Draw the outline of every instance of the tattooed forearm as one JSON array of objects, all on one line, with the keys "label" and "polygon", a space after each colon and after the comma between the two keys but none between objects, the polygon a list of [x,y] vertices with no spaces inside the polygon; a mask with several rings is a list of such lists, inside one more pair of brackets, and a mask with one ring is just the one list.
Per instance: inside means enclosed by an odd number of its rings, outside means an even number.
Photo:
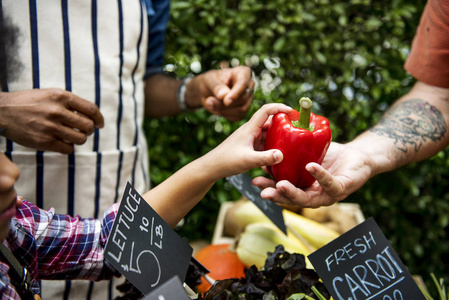
[{"label": "tattooed forearm", "polygon": [[369,130],[381,136],[386,136],[394,140],[394,144],[396,148],[406,153],[408,148],[413,147],[415,152],[419,151],[425,141],[429,140],[433,141],[437,141],[443,138],[446,134],[447,128],[444,118],[439,110],[425,101],[420,99],[413,99],[403,102],[389,110],[382,118],[377,125]]}]

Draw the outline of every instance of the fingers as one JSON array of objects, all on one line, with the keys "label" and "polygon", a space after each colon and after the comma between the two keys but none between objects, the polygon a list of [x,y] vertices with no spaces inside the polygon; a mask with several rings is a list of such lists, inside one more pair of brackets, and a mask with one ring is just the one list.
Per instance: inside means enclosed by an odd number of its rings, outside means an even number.
[{"label": "fingers", "polygon": [[239,80],[233,85],[231,90],[226,95],[223,99],[223,104],[227,107],[234,106],[238,106],[251,101],[254,96],[254,88],[255,84],[253,80],[249,82],[246,80]]},{"label": "fingers", "polygon": [[306,165],[306,170],[316,179],[323,190],[326,194],[338,196],[342,194],[343,190],[341,186],[339,181],[320,165],[316,163],[310,163]]},{"label": "fingers", "polygon": [[59,127],[55,129],[55,136],[61,141],[68,143],[72,143],[77,145],[81,145],[83,144],[87,141],[87,137],[90,133],[89,134],[75,129],[69,126],[59,126]]},{"label": "fingers", "polygon": [[281,180],[283,181],[276,182],[275,188],[267,188],[262,191],[261,196],[263,198],[272,200],[280,203],[289,204],[300,202],[297,199],[301,200],[305,197],[308,198],[303,190],[297,188],[292,184],[285,180]]},{"label": "fingers", "polygon": [[249,109],[251,105],[251,101],[244,104],[245,105],[234,107],[230,107],[223,106],[222,102],[221,104],[221,108],[217,110],[217,114],[221,115],[222,116],[228,120],[234,122],[242,120],[246,116]]},{"label": "fingers", "polygon": [[[210,75],[208,78],[209,84],[212,88],[213,97],[221,102],[221,104],[227,107],[232,106],[239,106],[252,101],[255,83],[252,77],[252,72],[250,68],[246,67],[237,67],[217,71],[217,76]],[[208,100],[208,104],[212,105],[211,100]]]},{"label": "fingers", "polygon": [[271,179],[261,176],[257,177],[256,177],[252,180],[252,184],[255,186],[256,186],[262,190],[263,190],[270,187],[275,187],[276,185],[276,181],[272,179]]},{"label": "fingers", "polygon": [[204,74],[204,76],[198,76],[198,78],[202,78],[208,87],[208,89],[211,93],[208,98],[212,98],[206,100],[206,104],[210,104],[211,99],[219,100],[221,103],[224,98],[230,91],[231,79],[226,70],[222,70],[210,71]]},{"label": "fingers", "polygon": [[289,182],[285,180],[276,183],[276,187],[268,187],[262,190],[261,194],[260,194],[262,198],[272,201],[276,203],[291,205],[307,208],[317,208],[317,207],[330,205],[329,201],[317,197],[317,192],[313,190],[311,191],[307,191],[297,188]]},{"label": "fingers", "polygon": [[67,127],[63,125],[57,126],[52,126],[44,130],[37,136],[33,136],[34,139],[32,144],[26,146],[32,147],[39,151],[50,151],[59,152],[64,154],[68,154],[72,153],[74,149],[74,145],[80,145],[84,143],[87,139],[87,135],[72,128]]},{"label": "fingers", "polygon": [[94,132],[95,127],[100,128],[104,127],[104,119],[99,109],[95,104],[84,99],[70,92],[59,89],[40,90],[48,95],[45,98],[49,99],[46,110],[46,115],[41,116],[44,118],[41,124],[41,134],[39,139],[37,137],[35,149],[43,151],[48,150],[67,154],[72,153],[74,149],[74,145],[81,145],[85,143],[88,136]]},{"label": "fingers", "polygon": [[48,91],[50,94],[49,98],[62,105],[64,109],[59,106],[53,106],[53,112],[49,117],[54,119],[53,126],[49,125],[55,138],[44,140],[40,143],[43,150],[49,150],[59,152],[66,154],[73,152],[73,145],[81,145],[85,143],[88,135],[93,134],[95,127],[100,128],[104,127],[104,119],[98,107],[94,104],[72,93],[57,89],[49,89]]},{"label": "fingers", "polygon": [[219,70],[210,71],[199,77],[203,78],[203,83],[205,83],[205,89],[203,89],[202,99],[202,103],[205,109],[214,114],[222,116],[231,121],[239,121],[245,117],[251,105],[255,83],[252,77],[252,72],[250,68],[246,67],[238,67]]},{"label": "fingers", "polygon": [[61,89],[53,88],[48,89],[34,90],[29,90],[11,93],[7,93],[1,112],[8,125],[3,134],[6,138],[10,139],[19,144],[42,151],[54,151],[64,153],[72,153],[74,145],[80,145],[86,142],[87,136],[93,133],[96,127],[100,128],[104,126],[104,120],[102,115],[96,105],[70,92]]},{"label": "fingers", "polygon": [[98,107],[93,103],[83,99],[79,97],[74,94],[73,95],[72,99],[68,102],[69,108],[76,112],[78,112],[84,115],[85,120],[81,122],[81,115],[76,119],[85,126],[87,120],[93,120],[96,127],[100,128],[104,128],[104,119]]},{"label": "fingers", "polygon": [[[52,112],[55,118],[58,118],[63,124],[77,129],[86,133],[92,133],[94,127],[100,128],[104,127],[104,119],[97,105],[82,98],[70,92],[59,89],[48,89],[44,91],[48,94],[48,98],[54,103]],[[64,109],[60,107],[62,105]]]},{"label": "fingers", "polygon": [[[91,119],[77,111],[65,110],[62,114],[61,119],[61,123],[74,131],[74,133],[79,132],[77,133],[82,133],[86,135],[89,135],[93,133],[95,128],[95,124]],[[75,130],[72,129],[77,129]]]},{"label": "fingers", "polygon": [[71,143],[59,140],[54,140],[51,144],[47,144],[46,146],[41,149],[37,149],[37,150],[46,151],[44,150],[58,152],[64,154],[69,154],[73,152],[74,150],[74,148],[73,143]]},{"label": "fingers", "polygon": [[245,102],[249,102],[253,97],[253,92],[255,84],[254,80],[252,78],[252,72],[250,68],[246,67],[238,67],[236,68],[228,69],[231,73],[231,81],[232,87],[230,91],[226,95],[223,99],[224,106],[237,105]]},{"label": "fingers", "polygon": [[217,82],[213,89],[213,92],[216,99],[223,100],[223,99],[231,90],[227,85],[217,81]]},{"label": "fingers", "polygon": [[314,163],[309,163],[305,168],[318,180],[312,186],[304,190],[297,188],[292,184],[285,180],[277,182],[276,181],[261,177],[254,178],[252,183],[262,189],[261,197],[277,203],[297,205],[303,207],[316,208],[322,206],[327,206],[332,204],[339,200],[343,199],[344,191],[339,181],[326,170],[318,164]]},{"label": "fingers", "polygon": [[257,127],[262,128],[271,115],[274,115],[281,112],[288,114],[292,111],[292,108],[286,105],[278,103],[273,103],[271,104],[266,104],[259,109],[251,118],[249,122],[253,124],[253,125]]}]

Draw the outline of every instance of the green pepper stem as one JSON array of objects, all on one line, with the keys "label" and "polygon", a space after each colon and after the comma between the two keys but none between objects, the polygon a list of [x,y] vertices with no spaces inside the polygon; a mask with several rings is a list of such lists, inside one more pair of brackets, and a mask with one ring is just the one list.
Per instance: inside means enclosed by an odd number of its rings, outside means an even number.
[{"label": "green pepper stem", "polygon": [[300,109],[299,113],[298,126],[300,128],[310,130],[310,118],[311,114],[312,102],[308,97],[302,97],[299,101]]}]

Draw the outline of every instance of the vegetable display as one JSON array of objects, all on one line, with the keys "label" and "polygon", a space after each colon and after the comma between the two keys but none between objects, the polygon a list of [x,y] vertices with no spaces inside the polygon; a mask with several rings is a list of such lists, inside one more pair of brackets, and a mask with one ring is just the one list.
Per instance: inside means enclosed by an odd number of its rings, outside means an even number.
[{"label": "vegetable display", "polygon": [[[240,278],[245,276],[244,271],[245,266],[238,257],[236,252],[231,248],[232,244],[217,244],[213,245],[209,245],[203,248],[196,254],[195,258],[205,267],[210,271],[209,276],[215,280],[234,278]],[[211,287],[210,283],[203,279],[201,283],[197,287],[198,292],[206,292]]]},{"label": "vegetable display", "polygon": [[309,187],[316,179],[306,171],[305,166],[312,161],[321,164],[323,160],[331,142],[332,136],[328,120],[324,117],[316,115],[311,112],[312,102],[309,98],[302,97],[299,102],[300,104],[300,111],[294,110],[289,114],[279,113],[273,116],[271,124],[267,132],[265,142],[265,150],[274,149],[279,149],[283,154],[283,162],[268,167],[268,172],[274,177],[276,181],[287,180],[296,186],[303,189]]},{"label": "vegetable display", "polygon": [[[268,252],[271,252],[280,244],[284,246],[285,250],[291,253],[299,253],[305,255],[309,255],[311,252],[300,240],[293,235],[286,235],[272,223],[268,222],[257,222],[246,225],[243,233],[239,235],[236,251],[239,258],[243,264],[247,267],[254,265],[258,268],[263,268],[266,258]],[[312,266],[308,260],[306,260],[307,266],[312,268]]]},{"label": "vegetable display", "polygon": [[255,265],[245,270],[245,278],[237,279],[228,279],[217,281],[205,295],[200,295],[198,299],[209,300],[237,300],[244,299],[289,300],[330,299],[330,295],[319,278],[318,274],[312,269],[307,269],[304,255],[285,251],[283,245],[278,245],[273,253],[268,253],[264,267],[259,270]]},{"label": "vegetable display", "polygon": [[[312,252],[319,248],[320,248],[340,236],[338,232],[320,223],[293,212],[284,209],[282,213],[286,224],[288,233],[287,237],[292,241],[294,236],[301,236],[303,241],[307,243],[308,248]],[[251,201],[243,201],[234,212],[234,221],[243,228],[253,223],[259,223],[263,222],[273,224],[264,213]],[[298,247],[305,248],[299,242],[295,241],[295,243]],[[275,241],[279,243],[281,241],[278,237]],[[299,251],[296,247],[295,251]]]}]

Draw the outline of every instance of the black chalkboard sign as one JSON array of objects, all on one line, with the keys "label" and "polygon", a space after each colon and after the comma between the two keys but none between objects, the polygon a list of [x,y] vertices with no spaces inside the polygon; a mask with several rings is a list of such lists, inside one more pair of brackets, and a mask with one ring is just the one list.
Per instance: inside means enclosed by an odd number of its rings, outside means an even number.
[{"label": "black chalkboard sign", "polygon": [[245,173],[237,175],[231,177],[227,177],[227,180],[232,183],[237,190],[256,205],[274,224],[286,234],[287,234],[287,231],[284,219],[282,213],[283,209],[281,206],[274,203],[268,200],[261,198],[260,194],[261,190],[257,187],[253,185],[251,177],[248,174]]},{"label": "black chalkboard sign", "polygon": [[105,248],[105,259],[124,275],[132,284],[144,294],[149,292],[174,276],[185,279],[187,271],[193,250],[188,243],[177,234],[151,207],[132,187],[128,181],[125,189],[118,212]]},{"label": "black chalkboard sign", "polygon": [[404,265],[372,217],[365,221],[318,250],[308,256],[311,262],[334,300],[425,300],[424,296]]},{"label": "black chalkboard sign", "polygon": [[189,300],[191,299],[187,294],[180,280],[177,276],[175,276],[162,284],[153,291],[148,295],[141,300]]}]

